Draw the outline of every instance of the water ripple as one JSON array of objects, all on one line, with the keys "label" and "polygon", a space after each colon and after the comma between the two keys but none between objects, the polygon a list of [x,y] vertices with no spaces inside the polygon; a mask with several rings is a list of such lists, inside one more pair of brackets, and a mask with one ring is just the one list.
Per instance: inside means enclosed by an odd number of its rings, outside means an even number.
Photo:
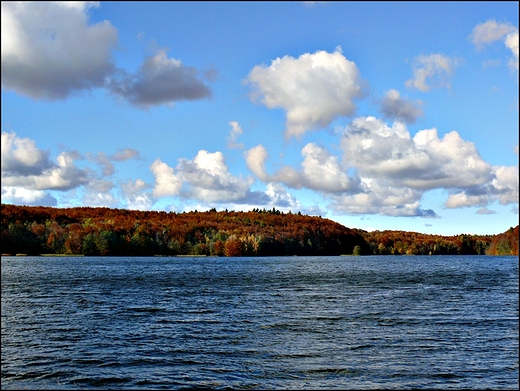
[{"label": "water ripple", "polygon": [[1,389],[343,389],[406,388],[518,389],[518,257],[440,257],[323,257],[259,258],[146,258],[2,257],[2,363]]}]

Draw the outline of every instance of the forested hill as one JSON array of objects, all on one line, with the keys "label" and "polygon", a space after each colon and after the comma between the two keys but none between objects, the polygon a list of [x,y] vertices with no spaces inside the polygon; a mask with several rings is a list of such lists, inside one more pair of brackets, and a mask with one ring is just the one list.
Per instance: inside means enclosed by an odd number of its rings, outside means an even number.
[{"label": "forested hill", "polygon": [[291,213],[285,214],[277,210],[255,210],[248,212],[222,211],[192,212],[180,213],[159,211],[136,211],[117,209],[84,207],[76,208],[63,208],[20,206],[1,204],[1,242],[3,254],[46,254],[143,256],[158,255],[258,256],[282,255],[401,254],[481,254],[504,255],[518,254],[518,226],[498,235],[475,236],[461,235],[448,237],[399,231],[380,231],[368,232],[357,229],[351,229],[328,219]]}]

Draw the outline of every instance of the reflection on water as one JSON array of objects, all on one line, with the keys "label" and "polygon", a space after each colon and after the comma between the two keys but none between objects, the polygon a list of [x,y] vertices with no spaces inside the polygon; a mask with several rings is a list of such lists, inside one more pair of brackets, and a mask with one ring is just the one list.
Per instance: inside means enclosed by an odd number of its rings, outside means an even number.
[{"label": "reflection on water", "polygon": [[264,389],[473,388],[518,389],[518,258],[457,256],[413,257],[360,257],[172,258],[2,257],[2,389],[82,389],[235,388]]}]

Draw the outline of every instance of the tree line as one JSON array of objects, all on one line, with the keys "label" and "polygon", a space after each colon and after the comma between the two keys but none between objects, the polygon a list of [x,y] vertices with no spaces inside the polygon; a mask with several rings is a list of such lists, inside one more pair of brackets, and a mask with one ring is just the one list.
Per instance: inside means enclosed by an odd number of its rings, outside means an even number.
[{"label": "tree line", "polygon": [[348,228],[329,219],[297,213],[285,213],[275,209],[257,209],[247,212],[209,210],[205,212],[194,211],[190,212],[140,211],[92,207],[60,208],[1,204],[1,241],[3,254],[57,254],[99,256],[150,256],[154,255],[243,256],[323,255],[424,254],[474,254],[507,255],[518,254],[518,226],[498,235],[476,235],[439,236],[400,231],[368,231]]}]

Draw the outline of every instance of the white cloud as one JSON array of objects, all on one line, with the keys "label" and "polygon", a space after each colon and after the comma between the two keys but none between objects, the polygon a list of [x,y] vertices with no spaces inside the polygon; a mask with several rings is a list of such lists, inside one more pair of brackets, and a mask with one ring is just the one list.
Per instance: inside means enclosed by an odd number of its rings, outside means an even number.
[{"label": "white cloud", "polygon": [[103,152],[98,152],[97,154],[87,153],[86,156],[90,161],[93,161],[100,165],[102,169],[102,176],[110,176],[115,173],[115,169],[113,161],[118,162],[122,162],[131,159],[139,159],[140,157],[139,152],[133,149],[123,149],[118,151],[112,155],[108,156]]},{"label": "white cloud", "polygon": [[69,190],[88,183],[89,180],[87,171],[80,169],[75,165],[75,161],[81,158],[77,152],[61,152],[56,159],[57,165],[48,170],[44,171],[41,176],[34,176],[26,177],[27,181],[23,181],[22,178],[18,178],[13,182],[24,182],[24,186],[30,188],[41,189],[64,190]]},{"label": "white cloud", "polygon": [[261,144],[245,152],[246,162],[251,171],[261,180],[265,182],[280,182],[292,188],[299,189],[303,187],[315,190],[329,193],[351,191],[357,191],[359,184],[359,179],[356,177],[349,177],[345,171],[340,167],[337,157],[331,155],[323,148],[313,143],[308,143],[302,150],[302,155],[304,159],[302,163],[302,169],[298,171],[291,167],[287,166],[281,168],[275,173],[271,175],[267,174],[264,166],[268,156],[266,150]]},{"label": "white cloud", "polygon": [[177,167],[179,174],[189,186],[186,197],[211,202],[217,201],[224,202],[236,201],[242,199],[247,198],[250,186],[253,181],[251,178],[242,178],[231,175],[225,162],[224,155],[220,152],[211,153],[201,149],[193,160],[181,159]]},{"label": "white cloud", "polygon": [[145,109],[161,104],[172,105],[177,101],[207,98],[211,96],[211,92],[196,68],[184,65],[180,60],[167,57],[166,50],[160,50],[153,56],[146,58],[138,71],[132,74],[122,69],[117,69],[113,62],[112,51],[118,46],[118,30],[108,21],[91,24],[89,20],[89,10],[100,5],[96,2],[2,2],[1,9],[2,62],[1,67],[2,88],[36,99],[46,99],[51,100],[64,99],[75,93],[96,88],[107,88],[115,95],[123,98],[133,105]]},{"label": "white cloud", "polygon": [[517,30],[514,26],[509,23],[499,23],[494,20],[489,20],[485,22],[480,24],[479,24],[473,29],[472,33],[469,38],[471,39],[473,43],[478,49],[482,49],[486,45],[501,39],[505,36]]},{"label": "white cloud", "polygon": [[413,103],[402,98],[399,92],[395,89],[391,89],[386,94],[382,101],[380,103],[382,113],[386,118],[398,120],[412,124],[416,122],[417,117],[423,116],[423,112],[420,106],[421,102],[417,102]]},{"label": "white cloud", "polygon": [[151,170],[155,176],[155,186],[153,190],[153,196],[158,198],[160,197],[173,196],[177,196],[182,186],[182,180],[175,174],[174,169],[170,167],[159,158],[154,161],[150,167]]},{"label": "white cloud", "polygon": [[515,32],[510,34],[506,37],[505,44],[507,48],[511,50],[513,56],[508,63],[511,68],[516,70],[517,72],[519,68],[519,35],[518,31]]},{"label": "white cloud", "polygon": [[381,180],[365,179],[363,182],[364,191],[353,195],[343,194],[330,196],[332,203],[328,206],[337,213],[356,214],[375,214],[398,217],[416,217],[437,218],[438,216],[432,209],[422,209],[420,203],[423,192],[403,187],[393,187],[387,180]]},{"label": "white cloud", "polygon": [[134,181],[136,182],[129,181],[121,185],[122,194],[126,202],[126,207],[131,210],[150,210],[156,199],[147,191],[150,187],[147,183],[140,179]]},{"label": "white cloud", "polygon": [[281,108],[286,111],[286,136],[300,136],[307,131],[326,127],[337,117],[353,115],[356,109],[354,99],[361,97],[363,93],[362,84],[359,71],[355,63],[346,59],[339,48],[331,54],[325,51],[318,51],[314,54],[306,53],[296,59],[290,56],[286,56],[273,60],[270,66],[259,65],[254,67],[245,80],[254,89],[250,96],[253,101],[259,100],[270,109]]},{"label": "white cloud", "polygon": [[230,121],[229,123],[232,127],[230,131],[229,136],[227,140],[227,144],[228,148],[236,148],[241,149],[245,146],[241,143],[237,143],[237,137],[241,135],[243,131],[241,127],[238,123],[237,121]]},{"label": "white cloud", "polygon": [[56,198],[51,195],[47,192],[40,190],[34,190],[22,188],[23,187],[2,186],[1,191],[1,197],[3,203],[10,203],[22,205],[29,205],[52,206],[57,206],[57,202]]},{"label": "white cloud", "polygon": [[[436,128],[421,130],[412,138],[404,125],[397,122],[390,127],[382,121],[372,117],[356,118],[347,128],[342,143],[345,164],[356,168],[366,188],[365,193],[345,198],[346,207],[340,207],[339,210],[356,210],[355,206],[371,205],[382,206],[385,214],[393,212],[384,208],[383,200],[397,206],[402,202],[409,205],[408,211],[412,211],[425,190],[445,189],[451,192],[445,203],[446,208],[457,208],[471,206],[484,207],[495,200],[504,205],[518,202],[518,167],[492,166],[483,160],[476,149],[474,144],[461,138],[457,132],[452,131],[439,138]],[[398,191],[410,191],[409,195],[414,195],[406,202],[386,194],[387,189],[392,189],[392,194]]]},{"label": "white cloud", "polygon": [[408,87],[415,88],[423,92],[427,92],[432,88],[437,88],[450,87],[449,78],[453,73],[455,68],[459,64],[459,60],[440,54],[432,54],[430,55],[422,55],[415,58],[412,65],[413,71],[413,78],[406,81],[405,85]]},{"label": "white cloud", "polygon": [[92,2],[76,2],[74,6],[63,2],[2,2],[1,9],[2,62],[1,67],[2,87],[36,99],[63,99],[75,92],[102,86],[106,77],[112,73],[114,68],[110,52],[117,44],[117,31],[107,20],[93,25],[89,24],[88,9],[97,4]]},{"label": "white cloud", "polygon": [[121,149],[112,155],[110,156],[111,160],[119,162],[125,161],[131,159],[140,159],[140,155],[138,151],[134,149],[128,148],[124,148],[126,149]]},{"label": "white cloud", "polygon": [[268,175],[265,169],[265,162],[268,156],[267,151],[264,146],[260,144],[260,145],[254,147],[249,150],[245,151],[244,156],[245,156],[247,165],[252,172],[261,180],[268,183]]},{"label": "white cloud", "polygon": [[476,26],[469,38],[470,38],[477,49],[482,50],[484,46],[500,40],[502,40],[507,48],[511,51],[513,57],[509,60],[508,64],[512,69],[518,71],[519,67],[519,37],[518,28],[509,23],[500,23],[495,20],[489,20]]},{"label": "white cloud", "polygon": [[450,209],[457,208],[475,206],[483,207],[483,206],[488,204],[488,199],[489,201],[488,195],[484,192],[481,194],[475,195],[469,194],[463,191],[457,193],[451,194],[445,202],[445,206]]},{"label": "white cloud", "polygon": [[35,141],[28,138],[20,138],[14,133],[2,132],[1,137],[1,164],[2,176],[6,175],[13,176],[40,175],[43,171],[51,168],[52,164],[49,159],[50,151],[43,151],[36,147]]},{"label": "white cloud", "polygon": [[355,177],[349,177],[345,171],[339,165],[337,157],[329,154],[324,148],[320,147],[313,143],[308,143],[302,150],[302,154],[304,158],[302,164],[303,170],[300,175],[302,178],[302,185],[308,188],[329,193],[337,192],[356,191],[359,185],[359,179]]},{"label": "white cloud", "polygon": [[484,207],[489,204],[496,201],[503,205],[515,204],[519,202],[519,178],[518,167],[510,166],[493,166],[491,172],[492,176],[492,180],[479,186],[475,186],[464,188],[458,191],[453,192],[447,199],[445,203],[445,207],[450,208],[472,207],[473,206]]},{"label": "white cloud", "polygon": [[438,188],[459,188],[482,185],[492,179],[491,166],[482,160],[473,143],[462,140],[458,133],[454,131],[447,134],[440,140],[435,129],[420,130],[412,139],[404,124],[395,122],[391,128],[382,121],[372,117],[356,118],[346,129],[345,136],[341,143],[344,153],[345,163],[356,168],[360,176],[379,179],[389,179],[396,185],[421,190],[426,190]]},{"label": "white cloud", "polygon": [[171,105],[178,101],[203,99],[211,97],[211,91],[199,76],[199,71],[194,67],[184,65],[180,60],[167,57],[166,50],[159,50],[154,56],[146,58],[138,72],[133,75],[119,69],[119,74],[111,79],[108,84],[108,88],[116,95],[122,97],[130,103],[140,108],[147,109],[153,106],[164,104]]},{"label": "white cloud", "polygon": [[110,193],[94,192],[88,192],[83,196],[82,201],[82,205],[94,207],[105,207],[114,208],[119,206],[119,201],[114,195]]},{"label": "white cloud", "polygon": [[325,149],[309,142],[302,150],[303,160],[299,171],[287,165],[270,175],[265,168],[269,153],[262,144],[243,153],[248,167],[264,183],[281,184],[297,189],[304,188],[318,191],[332,203],[328,206],[337,213],[360,214],[379,214],[391,216],[439,217],[434,211],[421,207],[421,199],[427,190],[444,189],[451,192],[444,205],[449,208],[472,206],[484,207],[495,200],[505,205],[518,203],[518,171],[516,167],[491,166],[482,159],[473,143],[462,139],[455,130],[440,137],[436,129],[421,130],[412,137],[403,122],[394,122],[392,126],[374,117],[362,117],[354,120],[346,129],[341,145],[344,155],[342,163]]},{"label": "white cloud", "polygon": [[[69,197],[77,198],[75,190],[82,187],[84,191],[82,201],[83,205],[117,207],[121,202],[111,193],[115,187],[114,182],[102,178],[114,175],[114,167],[112,161],[121,162],[126,160],[139,158],[139,152],[132,149],[122,149],[109,156],[102,152],[96,154],[86,153],[88,160],[101,166],[102,174],[99,178],[90,167],[81,169],[76,166],[76,161],[83,158],[77,151],[61,152],[53,163],[49,158],[49,151],[43,151],[38,148],[33,140],[26,138],[20,138],[14,133],[2,132],[2,198],[8,202],[32,205],[57,205],[56,199],[44,190],[52,190],[67,192]],[[126,200],[130,204],[145,201],[137,201],[138,195]]]},{"label": "white cloud", "polygon": [[[301,208],[299,202],[278,183],[267,183],[265,192],[250,190],[254,180],[250,177],[233,176],[229,171],[222,153],[218,151],[213,153],[201,149],[192,160],[180,158],[175,170],[158,159],[151,167],[156,177],[156,183],[153,193],[154,197],[173,196],[178,196],[187,201],[196,200],[203,203],[198,205],[197,209],[206,208],[217,205],[227,205],[233,209],[238,209],[258,207],[276,207],[285,210],[292,210]],[[261,153],[263,147],[255,149]],[[131,185],[127,193],[132,191]]]},{"label": "white cloud", "polygon": [[491,214],[495,214],[498,212],[489,209],[486,207],[484,207],[479,209],[475,212],[476,214],[487,215]]},{"label": "white cloud", "polygon": [[329,1],[303,1],[304,6],[308,7],[312,7],[311,8],[317,5],[325,5],[329,3]]},{"label": "white cloud", "polygon": [[18,138],[15,133],[2,132],[2,162],[1,173],[3,186],[22,187],[33,190],[69,190],[84,184],[88,183],[88,176],[87,172],[76,167],[74,161],[80,159],[80,155],[76,152],[63,152],[56,158],[57,164],[52,163],[49,159],[49,152],[38,149],[33,140],[26,138]]},{"label": "white cloud", "polygon": [[211,153],[201,149],[193,160],[182,158],[174,169],[158,159],[152,164],[151,168],[156,177],[156,182],[153,194],[156,198],[167,196],[179,196],[185,199],[194,199],[208,203],[217,202],[227,202],[242,203],[249,202],[254,199],[260,203],[265,203],[265,195],[249,191],[253,178],[244,178],[231,175],[225,162],[224,155],[219,151]]},{"label": "white cloud", "polygon": [[99,152],[95,155],[91,154],[87,154],[87,158],[92,161],[94,161],[102,167],[102,172],[103,176],[110,176],[114,174],[115,170],[113,163],[112,163],[107,155],[103,152]]},{"label": "white cloud", "polygon": [[268,183],[266,186],[266,195],[270,198],[269,206],[280,208],[283,210],[296,210],[301,209],[301,205],[297,199],[289,193],[287,191],[282,185],[275,183]]}]

